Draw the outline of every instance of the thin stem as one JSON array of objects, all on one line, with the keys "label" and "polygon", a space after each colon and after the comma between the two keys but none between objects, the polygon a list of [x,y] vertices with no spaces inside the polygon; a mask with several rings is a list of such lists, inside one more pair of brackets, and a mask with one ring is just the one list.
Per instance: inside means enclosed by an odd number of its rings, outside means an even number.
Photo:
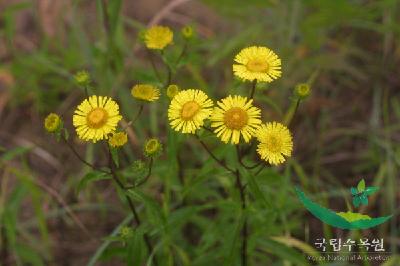
[{"label": "thin stem", "polygon": [[255,79],[254,81],[253,79],[252,86],[250,96],[251,99],[253,99],[256,87],[257,81],[257,79]]},{"label": "thin stem", "polygon": [[65,137],[65,136],[61,135],[63,136],[61,137],[64,142],[70,149],[73,153],[81,162],[90,167],[94,170],[95,170],[108,174],[110,174],[110,172],[106,171],[103,170],[98,168],[92,164],[88,162],[80,156],[80,155],[75,149],[71,143],[69,143]]},{"label": "thin stem", "polygon": [[153,56],[150,50],[147,50],[147,52],[149,59],[150,62],[154,72],[157,78],[161,83],[162,81],[162,80],[155,63],[154,60]]},{"label": "thin stem", "polygon": [[140,116],[143,111],[144,107],[142,103],[139,108],[138,112],[131,122],[131,124],[135,123]]},{"label": "thin stem", "polygon": [[89,100],[88,86],[89,85],[85,85],[84,87],[86,98]]},{"label": "thin stem", "polygon": [[264,165],[256,172],[254,176],[256,176],[261,173],[261,172],[266,166],[266,164],[262,164]]},{"label": "thin stem", "polygon": [[[110,165],[111,173],[112,177],[119,187],[121,189],[125,191],[126,193],[127,189],[119,178],[117,172],[116,166],[112,158],[111,150],[109,146],[107,145],[108,146],[109,158],[109,167]],[[136,223],[138,227],[141,225],[141,221],[136,209],[131,198],[125,193],[125,197],[128,203],[130,209],[134,217]],[[144,237],[144,238],[149,254],[149,255],[153,253],[153,248],[149,237],[145,232]],[[154,264],[157,265],[159,264],[157,262],[154,256]]]},{"label": "thin stem", "polygon": [[202,126],[204,129],[212,133],[214,133],[212,129],[208,127],[204,126]]},{"label": "thin stem", "polygon": [[172,78],[172,70],[168,63],[166,61],[164,57],[164,50],[161,50],[161,55],[163,63],[165,66],[167,70],[167,77],[165,82],[164,89],[165,89],[171,84]]},{"label": "thin stem", "polygon": [[236,185],[240,193],[241,200],[242,206],[241,204],[242,212],[243,216],[244,214],[244,222],[241,233],[242,235],[242,239],[241,256],[242,266],[246,266],[247,264],[247,246],[248,230],[246,212],[246,203],[245,186],[243,186],[241,182],[239,170],[237,168],[235,172],[236,178]]},{"label": "thin stem", "polygon": [[197,135],[195,135],[198,140],[202,146],[216,162],[222,167],[230,172],[234,174],[235,172],[235,171],[227,166],[225,162],[217,158],[207,146],[202,140],[201,141]]},{"label": "thin stem", "polygon": [[301,100],[299,99],[297,99],[295,108],[293,114],[293,115],[290,121],[289,121],[287,126],[291,125],[290,124],[294,119],[297,113],[300,103]]},{"label": "thin stem", "polygon": [[240,164],[240,165],[249,170],[253,169],[257,167],[262,163],[260,162],[259,162],[251,166],[249,166],[243,163],[243,156],[240,150],[240,149],[239,145],[236,145],[236,151],[237,153],[238,161]]},{"label": "thin stem", "polygon": [[138,187],[147,182],[147,181],[151,175],[152,171],[153,162],[153,158],[150,158],[149,166],[147,175],[137,184],[136,183],[135,187]]},{"label": "thin stem", "polygon": [[188,45],[188,43],[186,39],[185,42],[183,46],[182,50],[176,62],[177,67],[179,63],[184,56],[186,52]]}]

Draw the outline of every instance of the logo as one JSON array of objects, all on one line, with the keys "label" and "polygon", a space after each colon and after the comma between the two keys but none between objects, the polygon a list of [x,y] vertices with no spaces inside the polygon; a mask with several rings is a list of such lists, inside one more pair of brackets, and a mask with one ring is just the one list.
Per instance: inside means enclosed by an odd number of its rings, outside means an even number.
[{"label": "logo", "polygon": [[[367,215],[357,212],[348,211],[346,212],[336,212],[319,205],[306,196],[304,192],[300,188],[296,187],[296,193],[300,200],[307,210],[311,212],[313,215],[324,223],[337,228],[350,230],[359,229],[365,229],[377,226],[385,222],[390,219],[392,215],[373,218]],[[366,187],[364,179],[363,179],[358,183],[357,188],[351,186],[350,193],[352,197],[352,202],[355,208],[364,205],[364,206],[368,205],[368,197],[378,191],[379,187]]]}]

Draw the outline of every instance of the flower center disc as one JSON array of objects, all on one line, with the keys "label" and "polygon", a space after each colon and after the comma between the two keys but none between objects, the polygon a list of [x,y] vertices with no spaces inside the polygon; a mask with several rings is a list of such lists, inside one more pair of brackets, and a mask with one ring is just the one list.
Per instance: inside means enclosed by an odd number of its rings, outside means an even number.
[{"label": "flower center disc", "polygon": [[89,126],[89,127],[94,128],[96,129],[101,127],[106,124],[108,117],[108,113],[102,108],[97,107],[88,113],[87,118],[87,122]]},{"label": "flower center disc", "polygon": [[181,115],[182,119],[187,121],[188,120],[192,119],[200,109],[200,108],[199,104],[194,101],[190,101],[186,103],[185,103],[182,108]]},{"label": "flower center disc", "polygon": [[282,146],[280,141],[275,136],[271,136],[267,139],[266,143],[267,147],[268,150],[274,153],[281,151]]},{"label": "flower center disc", "polygon": [[146,147],[146,151],[149,153],[152,153],[156,151],[157,149],[157,141],[155,140],[151,140],[147,143]]},{"label": "flower center disc", "polygon": [[239,130],[241,129],[247,124],[248,120],[248,116],[245,110],[242,109],[238,107],[234,107],[226,111],[226,112],[224,116],[224,122],[226,126],[230,129]]},{"label": "flower center disc", "polygon": [[256,60],[251,60],[246,64],[247,69],[253,72],[267,72],[269,68],[269,66],[267,62],[265,60],[255,59]]}]

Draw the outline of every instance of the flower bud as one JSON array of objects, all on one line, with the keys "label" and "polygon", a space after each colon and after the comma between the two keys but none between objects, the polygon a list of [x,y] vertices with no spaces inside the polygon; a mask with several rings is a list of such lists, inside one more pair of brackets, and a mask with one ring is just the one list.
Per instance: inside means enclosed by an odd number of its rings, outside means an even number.
[{"label": "flower bud", "polygon": [[175,95],[179,93],[180,90],[178,86],[174,84],[172,84],[168,86],[167,91],[167,96],[171,99],[173,99]]},{"label": "flower bud", "polygon": [[184,27],[181,30],[182,35],[187,39],[189,39],[193,37],[194,31],[193,27],[188,25]]},{"label": "flower bud", "polygon": [[151,138],[145,142],[144,149],[144,155],[148,157],[157,157],[161,154],[162,150],[162,145],[160,141],[156,138]]},{"label": "flower bud", "polygon": [[111,137],[110,137],[108,141],[110,146],[115,147],[121,147],[127,143],[128,138],[126,133],[124,132],[114,132]]},{"label": "flower bud", "polygon": [[120,230],[119,234],[121,238],[125,241],[126,241],[133,237],[134,235],[134,231],[131,227],[125,226],[123,226]]},{"label": "flower bud", "polygon": [[61,119],[58,115],[54,113],[50,113],[45,119],[44,122],[44,126],[47,132],[48,131],[49,133],[53,133],[61,129],[62,124],[62,120]]},{"label": "flower bud", "polygon": [[78,85],[83,86],[87,86],[90,82],[90,76],[88,72],[84,70],[78,72],[74,75],[74,79]]},{"label": "flower bud", "polygon": [[295,91],[295,95],[300,99],[304,99],[308,97],[311,93],[311,89],[309,85],[310,84],[305,83],[301,83],[297,85],[296,84]]}]

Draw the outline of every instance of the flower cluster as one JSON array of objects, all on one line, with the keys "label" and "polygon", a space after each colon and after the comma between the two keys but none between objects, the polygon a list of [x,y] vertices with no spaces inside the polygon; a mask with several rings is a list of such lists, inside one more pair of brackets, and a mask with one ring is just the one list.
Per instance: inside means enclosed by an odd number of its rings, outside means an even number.
[{"label": "flower cluster", "polygon": [[[170,104],[168,111],[168,116],[171,127],[177,132],[195,134],[197,130],[204,126],[206,119],[211,120],[211,127],[218,138],[224,143],[239,144],[242,139],[247,143],[255,136],[259,142],[257,151],[261,158],[271,164],[276,165],[285,161],[285,157],[291,156],[293,145],[291,133],[285,125],[275,122],[270,122],[262,125],[261,114],[261,110],[253,104],[253,99],[238,95],[231,95],[221,100],[214,106],[212,101],[203,91],[196,89],[190,89],[181,91],[174,96]],[[273,51],[265,47],[251,47],[241,50],[234,60],[237,64],[233,64],[233,70],[235,75],[242,80],[270,82],[281,76],[281,61]]]}]

